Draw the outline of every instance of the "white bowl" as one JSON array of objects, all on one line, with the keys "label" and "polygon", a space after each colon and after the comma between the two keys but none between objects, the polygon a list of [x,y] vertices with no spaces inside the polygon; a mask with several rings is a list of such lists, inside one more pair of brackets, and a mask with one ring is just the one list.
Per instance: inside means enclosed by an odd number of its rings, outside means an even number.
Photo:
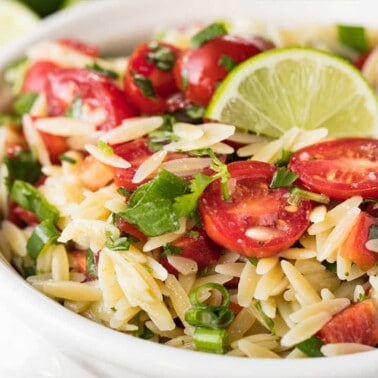
[{"label": "white bowl", "polygon": [[[7,307],[18,317],[67,355],[98,376],[105,377],[120,377],[132,372],[155,377],[279,377],[285,378],[334,377],[372,377],[378,374],[378,351],[331,358],[286,360],[253,359],[221,356],[182,350],[142,340],[108,329],[75,314],[34,290],[6,263],[0,259],[0,298],[2,305]],[[190,20],[238,17],[242,19],[253,18],[282,23],[303,23],[316,20],[322,22],[341,22],[371,25],[377,22],[378,6],[377,1],[303,1],[201,0],[117,1],[110,0],[101,2],[91,2],[78,6],[47,20],[33,33],[12,46],[0,55],[0,72],[11,62],[20,57],[27,46],[38,40],[66,36],[78,37],[98,45],[105,51],[129,51],[136,41],[146,39],[157,26],[167,24],[179,24]]]}]

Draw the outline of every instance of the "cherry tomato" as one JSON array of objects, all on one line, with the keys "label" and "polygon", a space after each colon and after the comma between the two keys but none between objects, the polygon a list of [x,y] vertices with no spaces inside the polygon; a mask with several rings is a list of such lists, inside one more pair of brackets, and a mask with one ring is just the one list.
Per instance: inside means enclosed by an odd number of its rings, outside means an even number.
[{"label": "cherry tomato", "polygon": [[131,102],[143,113],[149,114],[164,113],[168,108],[167,99],[172,95],[178,91],[173,74],[173,67],[179,52],[177,48],[166,43],[152,41],[148,43],[141,44],[133,53],[129,61],[124,83],[125,91]]},{"label": "cherry tomato", "polygon": [[114,177],[114,181],[117,186],[126,188],[130,190],[134,190],[143,183],[133,183],[132,180],[138,167],[149,157],[152,155],[147,143],[148,142],[147,138],[141,138],[136,140],[118,145],[113,147],[113,152],[128,161],[131,165],[131,167],[127,169],[119,168],[112,168]]},{"label": "cherry tomato", "polygon": [[219,180],[210,184],[201,197],[199,203],[199,209],[206,233],[218,244],[230,250],[248,256],[259,258],[274,255],[280,251],[291,246],[302,234],[308,226],[311,207],[310,201],[304,199],[296,206],[289,205],[288,201],[289,193],[287,188],[270,189],[269,184],[277,167],[266,163],[249,161],[241,161],[229,164],[228,167],[231,177],[229,184],[231,188],[231,197],[229,201],[225,201],[222,196],[221,186]]},{"label": "cherry tomato", "polygon": [[346,199],[352,196],[357,195],[368,197],[378,198],[378,140],[363,138],[345,138],[313,144],[294,153],[291,158],[289,164],[289,168],[297,174],[305,187],[310,190],[327,195],[332,198],[337,199]]},{"label": "cherry tomato", "polygon": [[372,346],[376,346],[378,343],[378,304],[376,300],[368,299],[351,305],[337,314],[327,323],[323,327],[319,332],[318,335],[324,343],[358,343]]},{"label": "cherry tomato", "polygon": [[[195,229],[169,244],[182,249],[180,256],[191,259],[197,262],[199,268],[203,268],[215,264],[218,260],[220,256],[220,252],[221,248],[214,243],[206,234],[202,229]],[[160,260],[170,273],[177,274],[177,272],[175,268],[171,266],[166,258],[161,258]]]},{"label": "cherry tomato", "polygon": [[197,48],[189,49],[181,53],[175,65],[174,72],[176,83],[187,99],[199,105],[206,106],[220,81],[227,75],[234,65],[238,64],[251,57],[265,50],[274,47],[271,43],[259,38],[254,38],[248,39],[232,36],[221,36],[211,40]]},{"label": "cherry tomato", "polygon": [[49,153],[50,159],[53,164],[59,164],[60,162],[60,155],[61,155],[69,149],[67,138],[51,134],[45,132],[39,131],[39,133]]},{"label": "cherry tomato", "polygon": [[49,61],[37,61],[28,68],[24,79],[21,91],[24,93],[29,92],[40,93],[44,93],[46,85],[47,79],[47,75],[60,67],[56,64]]},{"label": "cherry tomato", "polygon": [[7,220],[11,222],[20,227],[24,227],[26,225],[30,226],[33,225],[40,223],[38,219],[34,213],[25,209],[24,209],[16,203],[12,201],[10,201],[7,216]]},{"label": "cherry tomato", "polygon": [[365,245],[369,238],[370,227],[374,225],[378,226],[378,219],[369,215],[362,211],[359,216],[356,224],[352,231],[348,235],[341,247],[341,256],[353,262],[361,269],[366,271],[373,267],[378,259],[378,254],[367,249]]},{"label": "cherry tomato", "polygon": [[134,117],[137,113],[133,106],[128,103],[125,95],[110,78],[102,74],[87,69],[77,68],[60,68],[50,73],[48,77],[46,88],[48,107],[48,114],[51,116],[63,116],[77,98],[81,99],[84,105],[93,110],[97,110],[102,109],[106,115],[103,120],[98,126],[98,128],[105,131],[118,126],[123,119]]},{"label": "cherry tomato", "polygon": [[145,242],[147,241],[147,237],[137,228],[133,225],[129,223],[119,216],[117,219],[117,226],[121,231],[125,233],[133,236],[139,240],[140,241]]},{"label": "cherry tomato", "polygon": [[111,168],[95,159],[89,155],[84,160],[80,162],[77,173],[77,177],[84,186],[92,191],[95,191],[109,184],[113,178],[113,174]]},{"label": "cherry tomato", "polygon": [[88,44],[76,39],[63,38],[63,39],[58,40],[58,43],[62,45],[66,46],[84,54],[94,58],[99,56],[99,53],[98,48],[92,45]]}]

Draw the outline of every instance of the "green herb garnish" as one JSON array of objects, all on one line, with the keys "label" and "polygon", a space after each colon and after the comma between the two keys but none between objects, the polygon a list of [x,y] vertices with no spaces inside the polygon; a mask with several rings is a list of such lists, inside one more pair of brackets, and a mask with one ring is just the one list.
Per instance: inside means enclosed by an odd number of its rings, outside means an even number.
[{"label": "green herb garnish", "polygon": [[159,69],[163,71],[170,71],[174,65],[176,60],[176,56],[173,52],[169,47],[159,45],[157,42],[151,42],[148,46],[150,51],[147,54],[147,61],[151,62]]},{"label": "green herb garnish", "polygon": [[367,52],[369,49],[368,40],[366,34],[365,28],[360,26],[344,25],[338,25],[337,28],[338,38],[341,43],[361,53]]},{"label": "green herb garnish", "polygon": [[237,66],[237,62],[228,56],[226,55],[222,55],[219,60],[218,63],[218,65],[223,67],[228,72],[229,72],[234,68]]},{"label": "green herb garnish", "polygon": [[212,23],[205,28],[200,31],[192,37],[190,48],[197,48],[201,46],[207,42],[217,37],[219,37],[227,34],[227,30],[224,24],[222,23]]},{"label": "green herb garnish", "polygon": [[322,341],[317,337],[313,336],[296,345],[296,349],[297,348],[307,355],[309,357],[320,357],[324,356],[320,349],[324,345]]},{"label": "green herb garnish", "polygon": [[87,249],[86,254],[86,272],[89,277],[93,279],[97,279],[98,277],[96,266],[95,256],[94,252],[90,249]]},{"label": "green herb garnish", "polygon": [[91,64],[86,66],[86,68],[103,74],[107,76],[112,79],[117,80],[119,77],[118,73],[115,72],[115,71],[107,69],[101,66],[96,62],[94,62]]},{"label": "green herb garnish", "polygon": [[166,258],[164,257],[175,255],[179,255],[183,253],[183,249],[177,246],[170,244],[172,243],[167,243],[164,247],[164,249],[162,253],[160,255],[161,258]]},{"label": "green herb garnish", "polygon": [[71,164],[75,164],[77,161],[69,156],[65,154],[61,154],[60,156],[59,154],[59,160],[62,162],[66,162]]},{"label": "green herb garnish", "polygon": [[330,200],[328,196],[308,191],[297,187],[293,187],[290,191],[291,194],[288,200],[288,203],[292,205],[297,205],[300,201],[301,199],[305,199],[320,203],[327,204],[328,204]]},{"label": "green herb garnish", "polygon": [[205,108],[204,107],[193,104],[191,104],[186,110],[186,114],[192,119],[199,119],[203,118],[205,112]]},{"label": "green herb garnish", "polygon": [[66,110],[65,115],[65,116],[69,118],[80,119],[82,114],[83,101],[82,100],[80,97],[76,97],[73,101],[69,108]]},{"label": "green herb garnish", "polygon": [[276,331],[275,330],[275,326],[274,322],[271,318],[266,315],[262,308],[261,303],[260,301],[256,301],[255,306],[255,307],[261,316],[265,324],[270,331],[272,335],[275,335]]},{"label": "green herb garnish", "polygon": [[97,145],[98,149],[105,155],[107,156],[111,156],[114,155],[114,152],[111,146],[105,142],[101,140],[99,140]]},{"label": "green herb garnish", "polygon": [[281,154],[280,158],[275,161],[274,164],[279,167],[286,167],[288,164],[291,157],[293,153],[292,151],[283,149],[281,152]]},{"label": "green herb garnish", "polygon": [[372,224],[369,229],[368,241],[369,240],[371,240],[378,239],[378,225],[376,225]]},{"label": "green herb garnish", "polygon": [[27,93],[19,95],[16,99],[13,105],[13,109],[16,115],[21,116],[30,112],[33,105],[38,96],[38,93],[31,92],[27,92]]},{"label": "green herb garnish", "polygon": [[156,96],[155,90],[154,88],[151,80],[141,74],[134,72],[133,71],[132,78],[134,83],[141,91],[144,96],[150,98],[155,98]]},{"label": "green herb garnish", "polygon": [[289,186],[295,182],[298,177],[298,175],[284,167],[279,167],[275,172],[273,176],[270,184],[270,188],[274,189],[282,187],[286,187]]}]

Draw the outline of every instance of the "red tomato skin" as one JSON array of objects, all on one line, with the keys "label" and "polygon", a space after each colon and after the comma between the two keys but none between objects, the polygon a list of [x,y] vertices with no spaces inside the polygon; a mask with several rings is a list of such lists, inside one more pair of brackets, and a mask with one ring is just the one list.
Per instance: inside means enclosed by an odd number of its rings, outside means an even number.
[{"label": "red tomato skin", "polygon": [[131,235],[135,237],[140,241],[145,242],[147,241],[147,237],[138,229],[133,225],[129,223],[120,217],[118,217],[117,220],[117,227],[123,232],[127,234]]},{"label": "red tomato skin", "polygon": [[366,197],[378,198],[378,140],[366,138],[344,138],[317,143],[301,149],[295,152],[291,158],[288,167],[293,171],[298,174],[302,185],[307,189],[315,192],[324,194],[332,198],[341,200],[350,198],[355,195],[359,195]]},{"label": "red tomato skin", "polygon": [[10,201],[7,216],[7,220],[11,222],[20,227],[24,227],[26,225],[30,226],[39,224],[40,222],[34,213],[30,211],[26,210],[21,207],[16,203],[12,201]]},{"label": "red tomato skin", "polygon": [[248,39],[234,36],[227,35],[218,37],[211,40],[199,47],[186,50],[181,53],[175,65],[174,72],[176,83],[179,88],[188,100],[194,103],[202,106],[206,106],[210,100],[219,82],[225,78],[229,71],[219,63],[222,56],[226,56],[232,59],[235,63],[240,63],[253,56],[269,48],[274,46],[268,42],[259,38],[252,38]]},{"label": "red tomato skin", "polygon": [[[130,58],[127,69],[124,82],[125,93],[130,100],[142,113],[150,114],[165,113],[168,109],[167,99],[172,95],[178,91],[175,81],[172,69],[165,71],[158,68],[153,62],[148,60],[148,55],[151,50],[150,46],[151,43],[144,43],[138,46]],[[138,86],[134,81],[133,77],[134,73],[142,75],[151,82],[156,95],[152,97],[146,97]],[[168,48],[177,58],[180,50],[170,44],[159,42],[151,42],[161,47]]]},{"label": "red tomato skin", "polygon": [[366,345],[375,346],[378,344],[378,304],[376,300],[368,299],[350,305],[332,318],[329,322],[324,325],[317,335],[324,343],[358,343]]},{"label": "red tomato skin", "polygon": [[[228,167],[231,177],[235,179],[235,186],[231,193],[230,202],[223,201],[219,179],[210,184],[200,198],[199,203],[199,209],[206,233],[214,241],[223,247],[246,256],[258,258],[272,256],[289,247],[300,237],[309,225],[309,214],[312,206],[310,201],[302,200],[294,211],[287,202],[289,195],[287,188],[270,189],[269,184],[276,169],[274,166],[266,163],[249,161],[242,161],[229,164]],[[250,228],[257,226],[268,227],[273,233],[271,238],[265,241],[253,239],[246,236],[246,231]]]},{"label": "red tomato skin", "polygon": [[[191,259],[197,262],[199,269],[216,264],[219,259],[220,255],[221,248],[212,241],[206,234],[203,230],[199,229],[193,229],[199,235],[186,234],[182,236],[178,239],[170,243],[171,244],[182,249],[180,256]],[[170,273],[177,275],[178,273],[175,268],[171,266],[166,258],[161,258],[160,261],[166,268]]]},{"label": "red tomato skin", "polygon": [[354,263],[362,270],[366,271],[373,267],[378,260],[378,254],[369,250],[365,247],[365,243],[368,241],[370,225],[378,225],[378,219],[364,212],[361,212],[356,223],[356,224],[345,240],[341,247],[341,256],[352,261]]},{"label": "red tomato skin", "polygon": [[[109,78],[105,75],[87,69],[79,68],[60,68],[50,73],[48,77],[46,88],[48,107],[48,114],[51,116],[63,116],[76,97],[79,97],[92,108],[103,107],[107,114],[106,120],[97,127],[102,130],[107,131],[120,125],[123,119],[134,117],[138,115],[137,111],[134,108],[128,101],[123,91]],[[70,99],[66,98],[68,91]]]},{"label": "red tomato skin", "polygon": [[138,184],[131,182],[134,176],[137,169],[152,153],[148,147],[147,140],[146,138],[141,138],[136,140],[114,146],[113,149],[114,153],[128,161],[131,165],[131,167],[127,169],[117,168],[112,168],[114,179],[115,185],[119,187],[123,187],[130,190],[134,190],[144,182]]},{"label": "red tomato skin", "polygon": [[21,91],[23,93],[31,92],[38,93],[44,93],[46,86],[48,74],[54,71],[60,67],[53,62],[47,61],[37,61],[30,66],[27,70],[23,83]]},{"label": "red tomato skin", "polygon": [[45,132],[39,131],[39,133],[49,153],[50,159],[53,164],[59,164],[60,162],[60,155],[61,155],[69,149],[67,138],[51,134]]},{"label": "red tomato skin", "polygon": [[76,39],[67,38],[63,38],[58,40],[58,43],[62,45],[66,46],[84,54],[95,58],[99,56],[99,51],[97,47],[81,41]]}]

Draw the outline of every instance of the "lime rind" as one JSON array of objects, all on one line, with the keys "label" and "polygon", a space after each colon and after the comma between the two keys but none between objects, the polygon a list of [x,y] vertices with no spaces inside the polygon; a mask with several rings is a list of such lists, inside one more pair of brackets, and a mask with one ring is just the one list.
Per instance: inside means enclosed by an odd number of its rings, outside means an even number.
[{"label": "lime rind", "polygon": [[273,137],[278,137],[291,128],[296,127],[307,130],[325,127],[329,130],[329,135],[335,137],[358,136],[378,136],[378,100],[374,90],[361,74],[359,70],[345,60],[329,53],[309,48],[295,47],[287,47],[267,51],[249,59],[241,64],[230,73],[218,88],[207,109],[205,117],[234,125],[240,128]]}]

